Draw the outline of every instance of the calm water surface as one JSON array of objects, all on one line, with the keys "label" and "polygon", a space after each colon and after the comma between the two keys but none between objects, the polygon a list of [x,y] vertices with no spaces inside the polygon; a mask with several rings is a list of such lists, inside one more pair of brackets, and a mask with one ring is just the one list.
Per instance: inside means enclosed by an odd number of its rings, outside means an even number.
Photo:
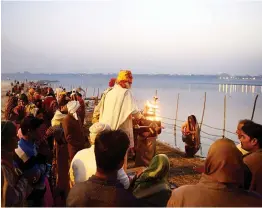
[{"label": "calm water surface", "polygon": [[[193,77],[178,77],[162,76],[158,77],[152,76],[134,76],[134,80],[132,88],[133,93],[137,101],[138,105],[142,110],[146,100],[151,100],[157,89],[157,94],[159,98],[160,111],[162,118],[163,125],[165,128],[159,138],[162,141],[174,146],[184,150],[184,143],[182,142],[180,128],[177,126],[177,136],[175,142],[173,127],[176,110],[177,97],[179,92],[178,120],[186,120],[188,115],[195,114],[200,123],[203,109],[204,95],[206,91],[206,105],[203,123],[213,127],[223,129],[224,113],[224,97],[226,94],[226,129],[232,132],[235,132],[238,120],[242,119],[251,118],[255,97],[258,94],[259,95],[256,106],[254,121],[262,124],[262,90],[262,81],[244,81],[240,80],[226,81],[212,77],[208,78],[204,77],[197,78]],[[69,90],[76,87],[80,86],[84,89],[87,89],[87,96],[98,95],[98,88],[100,93],[107,88],[109,79],[114,76],[95,75],[83,76],[36,75],[32,75],[33,77],[26,77],[29,80],[38,80],[42,79],[53,80],[59,80],[59,83],[52,83],[53,87],[57,87],[61,84]],[[202,151],[197,153],[206,156],[210,144],[216,139],[222,136],[222,130],[213,129],[206,126],[202,126],[201,140],[202,144]],[[225,136],[237,142],[237,136],[231,133],[226,133]],[[8,76],[12,79],[24,80],[25,77],[12,77]],[[2,75],[3,80],[8,77]],[[181,122],[177,122],[177,125],[181,126]],[[211,136],[207,134],[218,135],[216,136]]]}]

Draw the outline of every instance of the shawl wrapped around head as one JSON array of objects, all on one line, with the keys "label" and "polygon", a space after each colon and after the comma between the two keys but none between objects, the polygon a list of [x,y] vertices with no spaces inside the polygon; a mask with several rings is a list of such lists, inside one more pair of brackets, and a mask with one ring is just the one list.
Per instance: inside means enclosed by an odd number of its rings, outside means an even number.
[{"label": "shawl wrapped around head", "polygon": [[80,105],[79,101],[75,101],[73,100],[67,103],[67,107],[69,114],[72,114],[75,119],[78,120],[78,118],[76,112],[80,107]]},{"label": "shawl wrapped around head", "polygon": [[244,165],[241,152],[239,151],[233,141],[228,139],[220,139],[213,143],[209,149],[207,157],[205,163],[205,169],[204,174],[208,176],[212,179],[221,183],[234,184],[236,184],[242,186],[244,185]]},{"label": "shawl wrapped around head", "polygon": [[[154,193],[158,192],[162,190],[170,190],[171,193],[171,191],[168,180],[168,176],[170,167],[170,165],[168,157],[164,154],[159,154],[154,157],[150,163],[148,168],[145,170],[135,182],[134,186],[133,193],[136,198],[141,198]],[[144,191],[148,189],[152,189],[147,191]],[[156,187],[155,191],[154,187]]]},{"label": "shawl wrapped around head", "polygon": [[65,118],[67,114],[64,114],[62,113],[58,110],[57,110],[54,115],[53,119],[51,121],[52,126],[57,126],[58,125],[59,126],[63,118]]},{"label": "shawl wrapped around head", "polygon": [[126,88],[127,88],[126,83],[131,84],[132,84],[133,79],[132,74],[130,70],[120,70],[120,71],[116,80],[116,83],[120,85],[121,87]]}]

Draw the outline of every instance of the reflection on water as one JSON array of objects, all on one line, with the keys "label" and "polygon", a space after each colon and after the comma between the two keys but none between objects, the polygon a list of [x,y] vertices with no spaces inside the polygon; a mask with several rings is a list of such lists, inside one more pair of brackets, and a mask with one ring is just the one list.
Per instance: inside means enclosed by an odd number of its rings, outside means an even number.
[{"label": "reflection on water", "polygon": [[218,87],[218,91],[221,92],[226,93],[227,95],[228,91],[230,94],[235,92],[239,92],[249,94],[247,93],[257,94],[261,94],[262,92],[262,86],[243,85],[239,85],[223,84],[219,84]]}]

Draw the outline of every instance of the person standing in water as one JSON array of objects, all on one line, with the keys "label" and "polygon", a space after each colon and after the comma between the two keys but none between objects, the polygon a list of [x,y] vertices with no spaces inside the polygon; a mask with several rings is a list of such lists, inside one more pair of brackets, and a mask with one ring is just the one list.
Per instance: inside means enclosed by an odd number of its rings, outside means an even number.
[{"label": "person standing in water", "polygon": [[185,152],[187,157],[193,157],[199,149],[200,145],[200,131],[198,123],[196,118],[194,115],[190,115],[185,123],[183,123],[181,128],[182,134],[182,139],[184,143],[185,141]]}]

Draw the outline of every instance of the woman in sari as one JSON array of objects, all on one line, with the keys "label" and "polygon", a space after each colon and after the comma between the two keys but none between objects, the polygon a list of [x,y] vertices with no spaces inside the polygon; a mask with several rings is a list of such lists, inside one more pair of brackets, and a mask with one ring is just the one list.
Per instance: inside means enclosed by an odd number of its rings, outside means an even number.
[{"label": "woman in sari", "polygon": [[185,152],[187,157],[193,157],[199,149],[200,145],[200,131],[198,123],[196,118],[194,115],[190,115],[188,118],[188,120],[183,124],[181,128],[182,134],[182,139],[184,143],[185,141]]},{"label": "woman in sari", "polygon": [[171,189],[168,181],[168,177],[170,166],[168,157],[164,154],[157,154],[152,160],[147,169],[143,172],[141,174],[137,179],[133,178],[133,194],[136,198],[140,200],[142,204],[146,206],[157,207],[165,207],[171,195]]}]

